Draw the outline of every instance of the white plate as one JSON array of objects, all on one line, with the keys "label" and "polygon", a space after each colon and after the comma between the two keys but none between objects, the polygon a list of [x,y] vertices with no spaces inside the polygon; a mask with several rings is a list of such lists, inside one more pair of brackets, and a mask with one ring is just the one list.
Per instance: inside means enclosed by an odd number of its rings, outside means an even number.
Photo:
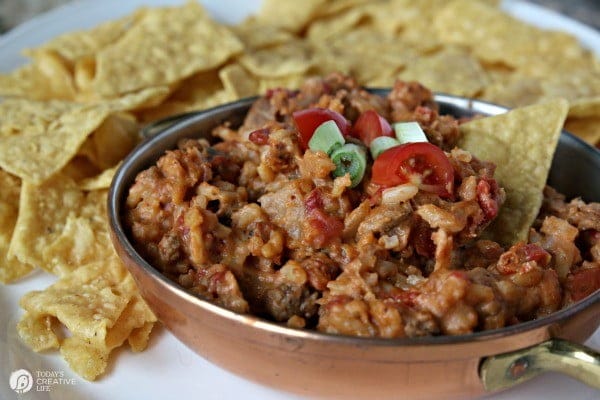
[{"label": "white plate", "polygon": [[[21,344],[16,334],[15,325],[22,313],[17,302],[27,291],[43,289],[54,281],[53,277],[42,272],[38,272],[16,284],[0,287],[0,399],[101,399],[122,400],[141,399],[192,398],[205,400],[220,399],[276,400],[284,398],[292,400],[298,397],[247,381],[217,367],[191,352],[163,328],[157,329],[147,350],[139,355],[126,350],[119,350],[112,360],[106,375],[96,382],[88,382],[73,374],[56,352],[41,355],[32,352]],[[184,0],[80,0],[51,11],[25,23],[0,38],[0,71],[6,72],[25,62],[19,53],[24,48],[38,45],[59,34],[70,31],[89,28],[103,21],[125,15],[141,5],[179,4]],[[554,374],[547,374],[507,392],[489,397],[494,400],[525,399],[598,399],[598,392],[565,376]],[[540,7],[518,1],[505,1],[502,6],[512,14],[527,21],[548,28],[561,29],[573,33],[589,48],[600,54],[600,34],[586,26]],[[260,1],[230,0],[226,2],[215,0],[204,0],[205,5],[213,16],[222,21],[235,22],[259,7]],[[33,375],[33,389],[27,393],[18,395],[9,387],[9,375],[17,369],[28,369]],[[38,391],[45,388],[41,380],[48,373],[62,374],[62,378],[75,380],[68,383],[50,385],[50,392]],[[600,350],[600,329],[587,344]],[[373,388],[374,398],[378,396]]]}]

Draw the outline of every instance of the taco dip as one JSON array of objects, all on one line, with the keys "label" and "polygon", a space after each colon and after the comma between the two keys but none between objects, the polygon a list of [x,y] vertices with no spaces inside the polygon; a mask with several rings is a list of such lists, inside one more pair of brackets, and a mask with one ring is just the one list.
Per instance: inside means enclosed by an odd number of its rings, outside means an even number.
[{"label": "taco dip", "polygon": [[545,183],[569,104],[563,100],[552,100],[492,117],[457,118],[440,114],[432,92],[417,82],[397,81],[387,96],[370,93],[349,77],[336,74],[307,80],[298,90],[274,88],[254,102],[239,128],[226,121],[214,128],[209,139],[183,139],[137,176],[127,195],[122,214],[136,251],[163,274],[197,296],[241,314],[251,314],[292,327],[351,336],[394,338],[466,334],[496,329],[543,317],[585,298],[600,287],[600,204],[567,199]]}]

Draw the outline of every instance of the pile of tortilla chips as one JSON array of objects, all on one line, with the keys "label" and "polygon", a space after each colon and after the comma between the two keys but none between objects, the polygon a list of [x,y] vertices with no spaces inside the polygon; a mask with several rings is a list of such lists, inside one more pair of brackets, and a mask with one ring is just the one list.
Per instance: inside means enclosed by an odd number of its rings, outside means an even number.
[{"label": "pile of tortilla chips", "polygon": [[[206,108],[280,86],[296,87],[308,76],[340,71],[354,75],[362,85],[390,86],[396,78],[418,80],[434,90],[494,101],[509,106],[520,106],[563,97],[570,102],[556,106],[568,113],[566,126],[592,144],[600,143],[600,63],[570,35],[533,28],[499,11],[495,0],[423,0],[309,0],[301,2],[265,0],[259,13],[235,26],[224,26],[211,19],[200,5],[192,1],[178,7],[146,8],[118,20],[108,22],[88,31],[71,33],[52,39],[41,47],[24,50],[31,63],[0,77],[0,234],[0,281],[6,283],[19,279],[38,267],[58,276],[56,283],[45,289],[27,294],[20,303],[26,311],[18,327],[22,340],[35,350],[59,349],[72,368],[86,379],[94,380],[105,371],[111,351],[127,342],[135,352],[144,349],[156,319],[139,295],[132,280],[114,252],[109,239],[106,206],[107,189],[118,163],[139,142],[139,127],[144,123],[178,113]],[[557,134],[546,139],[553,149]],[[538,188],[535,194],[523,193],[524,198],[539,196]],[[518,220],[524,223],[532,217],[524,215]]]}]

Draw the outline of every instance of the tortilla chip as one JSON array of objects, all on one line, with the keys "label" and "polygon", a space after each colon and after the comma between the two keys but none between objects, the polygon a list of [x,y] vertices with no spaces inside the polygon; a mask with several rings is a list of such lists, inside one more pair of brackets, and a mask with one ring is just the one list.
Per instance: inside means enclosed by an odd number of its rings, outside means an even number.
[{"label": "tortilla chip", "polygon": [[73,77],[69,68],[60,57],[56,53],[49,51],[36,53],[33,63],[25,66],[7,75],[0,75],[0,95],[24,98],[35,100],[48,100],[52,99],[65,100],[73,100],[76,96]]},{"label": "tortilla chip", "polygon": [[149,9],[131,29],[116,43],[102,50],[97,57],[96,75],[93,86],[95,92],[106,98],[111,98],[142,89],[162,85],[170,85],[190,76],[199,71],[212,69],[223,63],[229,58],[243,50],[243,45],[227,28],[207,18],[204,10],[197,2],[189,2],[180,7]]},{"label": "tortilla chip", "polygon": [[258,90],[258,85],[256,81],[243,67],[238,64],[233,64],[222,68],[219,72],[219,76],[224,87],[234,97],[237,99],[256,95]]},{"label": "tortilla chip", "polygon": [[[76,154],[78,149],[88,135],[100,125],[109,113],[109,108],[102,106],[85,106],[73,103],[59,102],[31,102],[23,100],[7,100],[0,104],[0,113],[4,116],[0,123],[0,167],[24,180],[36,183],[40,183],[59,170]],[[2,134],[12,128],[18,131],[10,135]]]},{"label": "tortilla chip", "polygon": [[107,369],[110,352],[109,348],[91,345],[85,340],[76,336],[66,338],[62,343],[60,350],[61,354],[67,362],[72,370],[87,380],[93,381]]},{"label": "tortilla chip", "polygon": [[114,251],[109,237],[106,213],[106,191],[97,191],[86,193],[79,189],[74,181],[64,176],[57,175],[38,187],[26,182],[22,184],[19,213],[9,250],[9,256],[14,256],[21,262],[40,267],[58,276],[65,276],[80,266],[91,262],[103,260]]},{"label": "tortilla chip", "polygon": [[[37,351],[54,347],[60,342],[60,350],[72,369],[86,379],[93,380],[106,369],[110,352],[124,343],[134,330],[141,329],[147,331],[149,325],[155,322],[156,318],[139,296],[134,282],[131,276],[114,254],[102,261],[86,265],[67,275],[45,290],[30,292],[21,299],[21,306],[27,311],[18,326],[19,334],[25,343]],[[71,335],[62,341],[51,327],[51,323],[62,324]],[[42,335],[43,340],[39,340],[36,332]]]},{"label": "tortilla chip", "polygon": [[411,63],[400,73],[399,77],[404,80],[412,80],[417,81],[434,91],[448,93],[461,96],[472,97],[480,93],[487,84],[489,80],[485,72],[478,62],[466,52],[457,48],[450,47],[432,55],[427,57],[418,57]]},{"label": "tortilla chip", "polygon": [[600,117],[600,95],[594,97],[577,99],[570,102],[569,117]]},{"label": "tortilla chip", "polygon": [[485,88],[481,98],[489,101],[503,105],[507,107],[518,107],[536,103],[542,99],[544,95],[541,84],[538,79],[526,77],[514,76],[510,76],[508,79],[499,81],[489,85]]},{"label": "tortilla chip", "polygon": [[315,21],[309,27],[307,31],[307,39],[318,45],[325,44],[331,38],[335,38],[350,32],[360,26],[372,22],[372,17],[370,13],[370,9],[366,7],[358,7],[348,10],[341,14]]},{"label": "tortilla chip", "polygon": [[437,13],[434,20],[433,28],[439,38],[443,43],[461,45],[470,48],[478,58],[490,63],[501,63],[514,67],[525,66],[542,60],[549,65],[553,65],[553,60],[564,63],[566,59],[575,61],[584,56],[585,53],[575,38],[564,33],[543,30],[533,27],[506,14],[501,10],[481,2],[466,0],[457,0],[450,2]]},{"label": "tortilla chip", "polygon": [[150,335],[155,324],[154,322],[147,322],[141,327],[133,329],[131,333],[128,338],[128,342],[132,351],[137,352],[143,351],[147,347],[149,340]]},{"label": "tortilla chip", "polygon": [[100,126],[88,137],[79,150],[78,154],[86,157],[96,166],[101,170],[111,168],[124,158],[140,141],[139,126],[136,120],[132,115],[124,113],[116,113],[108,116]]},{"label": "tortilla chip", "polygon": [[261,23],[256,17],[249,17],[239,24],[232,27],[232,30],[243,43],[246,49],[252,49],[254,50],[285,43],[294,39],[294,35],[276,26]]},{"label": "tortilla chip", "polygon": [[0,282],[7,283],[14,281],[28,274],[34,267],[23,263],[13,257],[8,257],[9,244],[14,230],[18,215],[20,188],[21,185],[19,180],[4,171],[0,170],[0,210]]},{"label": "tortilla chip", "polygon": [[[367,82],[394,74],[417,57],[418,53],[404,42],[393,36],[365,28],[361,28],[338,37],[333,38],[316,46],[314,68],[317,73],[325,75],[335,71],[340,71],[351,74],[360,82]],[[373,63],[364,60],[378,60]]]},{"label": "tortilla chip", "polygon": [[48,315],[36,318],[26,311],[17,325],[17,330],[23,342],[29,347],[36,352],[39,352],[52,349],[58,349],[60,345],[59,337],[55,334],[55,322],[53,318]]},{"label": "tortilla chip", "polygon": [[313,64],[310,47],[302,42],[297,40],[284,43],[274,47],[248,52],[239,58],[239,62],[248,70],[253,74],[259,77],[270,78],[274,78],[297,74],[304,74]]},{"label": "tortilla chip", "polygon": [[[65,166],[76,154],[88,136],[98,128],[112,112],[132,109],[151,104],[159,97],[164,97],[167,93],[165,87],[154,87],[116,99],[108,103],[88,105],[61,101],[42,102],[25,100],[9,99],[0,104],[0,114],[4,116],[0,121],[0,167],[26,181],[37,184],[46,180]],[[117,149],[121,154],[123,150]]]},{"label": "tortilla chip", "polygon": [[300,8],[296,2],[276,0],[263,0],[261,8],[257,16],[258,21],[267,25],[276,26],[294,33],[300,32],[312,20],[314,16],[318,14],[319,10],[328,0],[306,0],[302,2]]},{"label": "tortilla chip", "polygon": [[61,169],[59,173],[60,174],[69,178],[77,182],[96,176],[102,172],[86,157],[78,154],[74,158],[69,161],[66,166]]},{"label": "tortilla chip", "polygon": [[88,191],[97,190],[108,189],[117,170],[120,167],[121,163],[120,163],[110,168],[105,170],[97,176],[86,178],[77,183],[78,187],[82,190]]},{"label": "tortilla chip", "polygon": [[77,61],[83,58],[95,55],[103,48],[115,42],[127,32],[146,12],[143,8],[132,14],[123,18],[103,23],[90,30],[70,32],[56,37],[39,47],[26,50],[25,54],[32,57],[49,51],[57,53],[63,60],[68,62],[72,68]]},{"label": "tortilla chip", "polygon": [[570,132],[574,134],[587,142],[592,145],[596,145],[600,140],[600,116],[595,117],[568,118],[565,124],[565,129]]},{"label": "tortilla chip", "polygon": [[459,146],[469,151],[478,158],[494,162],[497,167],[495,176],[500,186],[506,190],[506,201],[500,210],[499,215],[488,229],[494,240],[508,246],[519,240],[527,240],[530,227],[538,213],[542,202],[542,195],[560,133],[568,111],[568,102],[562,98],[551,101],[513,110],[501,115],[473,120],[460,126],[462,136]]}]

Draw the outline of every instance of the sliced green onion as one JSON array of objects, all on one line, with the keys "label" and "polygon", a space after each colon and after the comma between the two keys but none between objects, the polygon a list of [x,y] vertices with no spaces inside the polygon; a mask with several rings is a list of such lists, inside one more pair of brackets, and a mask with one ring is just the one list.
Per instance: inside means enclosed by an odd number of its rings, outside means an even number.
[{"label": "sliced green onion", "polygon": [[324,122],[316,128],[308,144],[309,149],[316,151],[322,151],[329,155],[337,148],[341,147],[346,142],[338,126],[332,119]]},{"label": "sliced green onion", "polygon": [[397,138],[400,143],[401,144],[419,142],[429,142],[425,134],[420,126],[418,122],[402,122],[400,123],[395,123],[393,126]]},{"label": "sliced green onion", "polygon": [[400,145],[400,142],[394,138],[386,136],[380,136],[371,141],[370,146],[369,144],[371,154],[374,160],[384,151],[392,147]]},{"label": "sliced green onion", "polygon": [[366,149],[350,142],[335,150],[331,155],[331,159],[337,167],[333,173],[335,177],[343,176],[348,173],[351,180],[351,187],[355,187],[361,182],[366,170]]}]

